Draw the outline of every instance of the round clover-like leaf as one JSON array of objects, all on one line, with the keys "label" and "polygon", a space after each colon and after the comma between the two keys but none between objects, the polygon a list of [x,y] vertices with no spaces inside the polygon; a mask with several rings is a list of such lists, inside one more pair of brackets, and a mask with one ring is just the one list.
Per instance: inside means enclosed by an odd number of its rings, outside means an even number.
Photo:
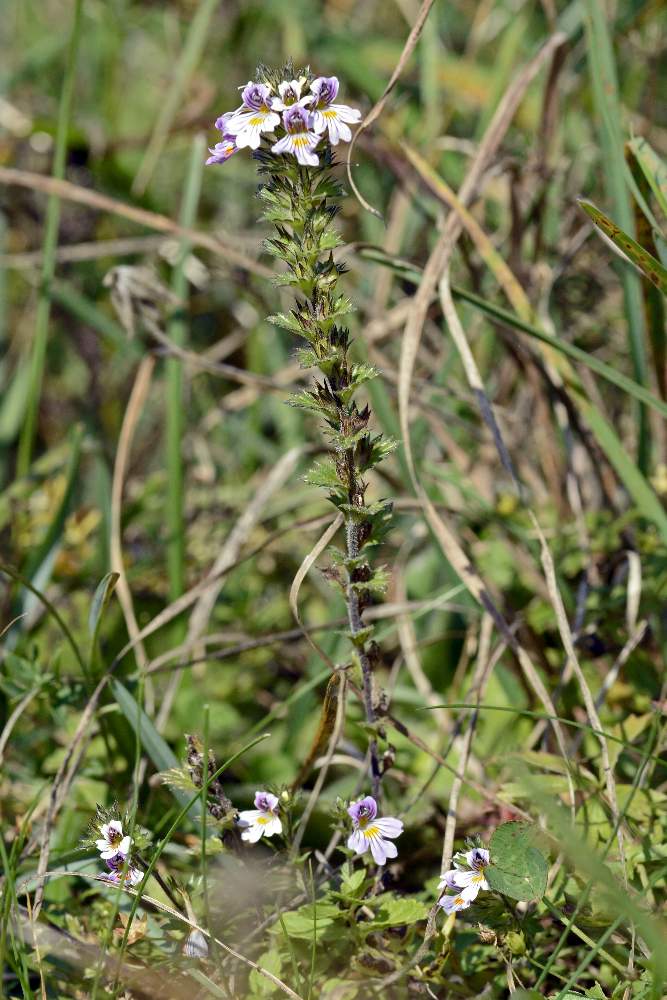
[{"label": "round clover-like leaf", "polygon": [[489,847],[491,863],[484,873],[491,888],[514,899],[525,901],[543,897],[545,891],[548,869],[547,862],[539,850],[533,846],[535,830],[531,825],[521,822],[509,822],[499,827],[492,836]]}]

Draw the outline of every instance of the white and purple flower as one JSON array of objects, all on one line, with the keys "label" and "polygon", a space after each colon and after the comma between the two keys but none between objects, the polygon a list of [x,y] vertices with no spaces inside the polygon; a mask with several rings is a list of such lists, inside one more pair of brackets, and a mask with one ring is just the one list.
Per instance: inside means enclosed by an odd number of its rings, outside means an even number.
[{"label": "white and purple flower", "polygon": [[361,116],[360,111],[343,104],[333,103],[337,96],[339,88],[339,80],[335,77],[319,77],[311,84],[311,91],[314,97],[313,112],[313,126],[316,132],[323,133],[328,130],[329,140],[334,147],[340,140],[351,141],[351,131],[347,123],[359,123]]},{"label": "white and purple flower", "polygon": [[375,861],[378,865],[384,865],[388,859],[397,857],[397,847],[391,841],[403,832],[403,823],[399,819],[392,817],[377,818],[377,803],[373,797],[368,796],[352,803],[347,811],[352,819],[354,828],[347,841],[347,846],[358,855],[364,854],[369,848]]},{"label": "white and purple flower", "polygon": [[108,881],[117,885],[135,886],[142,881],[143,873],[141,869],[130,864],[125,868],[126,858],[120,855],[111,859],[107,859],[107,864],[110,870],[102,876]]},{"label": "white and purple flower", "polygon": [[256,150],[260,147],[263,133],[277,132],[278,141],[273,143],[272,152],[294,155],[299,163],[308,166],[317,166],[320,160],[314,151],[325,134],[332,146],[351,139],[349,124],[358,123],[361,116],[360,111],[343,104],[334,103],[338,94],[339,82],[336,77],[318,77],[311,84],[310,93],[301,96],[308,77],[304,76],[297,79],[283,80],[278,86],[278,95],[272,94],[273,87],[266,83],[249,81],[242,89],[242,103],[238,108],[219,117],[214,125],[222,132],[222,139],[209,148],[208,164],[224,163],[239,149],[246,147]]},{"label": "white and purple flower", "polygon": [[110,860],[120,856],[124,859],[129,852],[132,841],[130,837],[123,834],[122,823],[118,820],[113,820],[102,825],[100,829],[101,838],[96,841],[96,846],[100,853],[101,858],[105,860]]},{"label": "white and purple flower", "polygon": [[320,142],[321,136],[313,128],[313,116],[304,106],[294,105],[283,113],[283,124],[287,134],[271,147],[273,153],[292,153],[300,164],[314,166],[319,165],[319,158],[314,150]]},{"label": "white and purple flower", "polygon": [[215,127],[222,133],[221,140],[214,145],[214,147],[209,147],[210,156],[206,161],[206,165],[217,163],[223,163],[239,150],[236,141],[236,136],[230,133],[227,128],[227,123],[233,116],[234,112],[229,112],[219,117],[215,123]]},{"label": "white and purple flower", "polygon": [[274,97],[272,101],[272,109],[277,112],[283,112],[294,106],[305,106],[311,104],[315,97],[311,94],[301,97],[302,88],[306,81],[306,77],[302,77],[298,80],[284,81],[278,85],[279,97]]},{"label": "white and purple flower", "polygon": [[242,91],[243,104],[228,117],[225,126],[228,133],[235,137],[237,149],[248,147],[255,149],[259,148],[262,132],[273,131],[280,123],[280,116],[271,109],[270,87],[265,84],[249,81]]},{"label": "white and purple flower", "polygon": [[282,824],[278,814],[279,810],[279,798],[271,793],[257,790],[254,799],[255,809],[239,812],[239,823],[244,829],[241,835],[242,840],[252,843],[258,842],[263,836],[268,837],[282,833]]},{"label": "white and purple flower", "polygon": [[448,914],[467,908],[476,898],[480,890],[486,890],[490,888],[485,876],[485,870],[490,863],[490,855],[488,850],[483,848],[475,848],[468,852],[458,853],[454,858],[454,868],[444,873],[439,884],[439,891],[449,889],[454,890],[455,895],[444,895],[439,901],[439,906]]}]

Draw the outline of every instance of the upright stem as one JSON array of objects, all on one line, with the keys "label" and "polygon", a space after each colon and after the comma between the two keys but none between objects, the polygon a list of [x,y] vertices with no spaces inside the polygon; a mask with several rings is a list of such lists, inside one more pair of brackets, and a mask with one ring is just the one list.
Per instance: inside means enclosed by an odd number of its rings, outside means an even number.
[{"label": "upright stem", "polygon": [[[366,719],[370,726],[376,724],[376,714],[373,699],[373,679],[371,662],[364,645],[358,652],[362,672],[363,684],[363,695]],[[364,628],[361,617],[359,596],[352,585],[353,581],[349,572],[346,593],[348,620],[352,636],[356,637]],[[375,736],[369,736],[369,748],[371,768],[372,796],[377,799],[380,791],[380,771],[378,753],[378,744]],[[348,518],[346,522],[346,545],[348,559],[356,559],[359,554],[358,533],[356,524],[352,518]]]},{"label": "upright stem", "polygon": [[255,154],[268,181],[258,192],[265,205],[265,218],[274,224],[276,235],[265,241],[265,249],[288,264],[288,274],[279,276],[278,283],[292,285],[298,295],[292,311],[269,317],[273,323],[299,335],[306,344],[298,349],[298,357],[303,367],[320,369],[321,377],[311,388],[291,396],[289,402],[321,416],[332,451],[310,471],[306,481],[327,489],[330,500],[344,516],[346,539],[345,552],[336,551],[333,577],[340,585],[346,603],[349,633],[362,674],[363,699],[368,727],[372,794],[379,797],[381,775],[378,753],[377,717],[373,696],[373,657],[369,627],[363,623],[363,613],[373,596],[385,589],[384,567],[372,567],[368,552],[381,541],[392,504],[384,500],[367,504],[365,474],[386,457],[396,445],[369,431],[371,413],[367,405],[359,406],[355,398],[357,388],[377,375],[374,367],[350,360],[351,336],[340,320],[354,309],[350,301],[336,287],[345,268],[332,254],[341,241],[334,225],[342,190],[331,171],[332,156],[330,148],[317,168],[307,168],[262,150]]}]

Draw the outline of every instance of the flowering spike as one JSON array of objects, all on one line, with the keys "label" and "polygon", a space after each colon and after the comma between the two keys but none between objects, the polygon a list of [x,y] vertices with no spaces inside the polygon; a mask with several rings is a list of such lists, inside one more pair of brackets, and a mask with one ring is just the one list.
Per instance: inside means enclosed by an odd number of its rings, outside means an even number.
[{"label": "flowering spike", "polygon": [[[377,722],[373,690],[371,628],[363,619],[364,610],[385,585],[385,576],[369,567],[368,550],[382,540],[390,507],[386,501],[367,503],[365,475],[392,450],[391,443],[369,436],[370,410],[359,407],[353,398],[358,387],[376,374],[369,366],[354,365],[349,355],[352,340],[339,323],[353,308],[347,296],[337,293],[337,283],[345,268],[332,254],[342,241],[334,225],[342,188],[330,169],[334,163],[332,147],[352,136],[348,125],[360,119],[360,111],[335,102],[340,84],[336,77],[313,77],[308,70],[298,71],[289,62],[278,72],[259,66],[255,80],[243,89],[243,108],[218,120],[218,128],[235,137],[236,147],[251,146],[265,181],[259,189],[265,219],[275,226],[275,236],[264,243],[265,250],[285,263],[285,270],[276,277],[276,284],[293,286],[299,295],[293,310],[272,315],[271,321],[295,333],[306,342],[299,355],[303,365],[319,367],[323,377],[314,387],[291,396],[288,402],[320,415],[332,450],[325,474],[318,477],[345,521],[346,550],[338,580],[344,590],[348,610],[349,636],[354,647],[354,661],[361,669],[365,712],[370,734],[371,790],[376,799],[379,795],[381,774],[377,737],[383,733]],[[262,835],[252,820],[246,839]],[[389,857],[394,847],[390,844],[386,852]]]}]

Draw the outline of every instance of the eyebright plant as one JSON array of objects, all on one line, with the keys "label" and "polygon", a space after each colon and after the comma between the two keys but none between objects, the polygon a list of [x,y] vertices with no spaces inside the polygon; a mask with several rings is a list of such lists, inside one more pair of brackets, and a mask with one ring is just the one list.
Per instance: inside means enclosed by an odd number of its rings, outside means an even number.
[{"label": "eyebright plant", "polygon": [[221,140],[209,149],[210,155],[206,164],[223,163],[238,150],[247,147],[255,150],[259,148],[264,133],[278,135],[279,139],[270,146],[273,153],[291,153],[301,164],[312,166],[319,165],[319,157],[314,151],[326,132],[330,145],[337,145],[340,140],[348,141],[352,138],[349,124],[360,122],[360,112],[346,105],[334,103],[340,84],[336,77],[320,77],[310,81],[310,92],[302,96],[302,91],[309,81],[309,74],[290,80],[284,80],[277,85],[277,95],[273,83],[249,81],[242,89],[242,104],[234,111],[223,114],[215,121],[215,126],[221,133]]},{"label": "eyebright plant", "polygon": [[485,869],[490,865],[490,855],[489,850],[477,847],[467,852],[458,852],[453,859],[454,868],[444,873],[438,887],[441,892],[447,889],[454,890],[454,895],[443,895],[438,904],[447,914],[467,908],[477,897],[481,890],[489,890],[490,887],[485,876]]},{"label": "eyebright plant", "polygon": [[377,817],[377,803],[373,797],[369,796],[352,803],[347,811],[352,820],[354,829],[347,841],[347,846],[359,856],[370,850],[377,865],[384,865],[388,858],[396,858],[398,853],[396,845],[391,842],[403,832],[403,822],[395,817]]},{"label": "eyebright plant", "polygon": [[[134,839],[124,831],[128,826],[127,817],[121,817],[115,803],[109,811],[98,807],[95,819],[90,824],[88,837],[84,841],[88,847],[94,845],[99,852],[101,859],[105,861],[108,869],[104,874],[105,879],[113,883],[134,886],[142,880],[143,872],[134,859],[132,847],[137,845]],[[142,843],[146,840],[143,831],[138,838]]]},{"label": "eyebright plant", "polygon": [[254,801],[255,809],[240,811],[239,816],[239,824],[243,829],[241,836],[242,840],[255,843],[263,837],[269,837],[282,833],[282,823],[279,815],[279,798],[272,793],[258,790],[255,794]]},{"label": "eyebright plant", "polygon": [[346,602],[350,636],[362,678],[363,698],[369,737],[372,796],[379,798],[381,773],[377,746],[378,728],[373,690],[373,667],[376,654],[371,628],[363,622],[363,612],[373,597],[387,586],[384,567],[371,567],[369,553],[385,536],[392,505],[386,500],[368,502],[366,475],[395,448],[395,442],[370,433],[370,409],[355,400],[358,389],[378,374],[372,366],[352,361],[350,332],[340,322],[354,309],[349,299],[336,286],[346,267],[333,255],[342,242],[335,224],[343,191],[333,172],[333,147],[351,138],[350,124],[360,121],[360,111],[336,102],[340,84],[336,77],[314,77],[308,69],[296,73],[289,63],[278,74],[262,66],[243,90],[241,106],[215,121],[223,139],[212,148],[208,163],[224,163],[238,148],[251,147],[263,179],[258,194],[264,206],[263,218],[275,227],[276,235],[264,242],[265,249],[287,267],[275,280],[276,285],[294,287],[297,299],[291,311],[270,316],[271,322],[297,335],[303,342],[297,353],[302,368],[318,368],[322,377],[312,387],[290,397],[289,403],[321,416],[331,448],[330,456],[311,469],[306,481],[327,490],[330,500],[345,519],[345,550],[335,551],[331,577],[340,586]]}]

